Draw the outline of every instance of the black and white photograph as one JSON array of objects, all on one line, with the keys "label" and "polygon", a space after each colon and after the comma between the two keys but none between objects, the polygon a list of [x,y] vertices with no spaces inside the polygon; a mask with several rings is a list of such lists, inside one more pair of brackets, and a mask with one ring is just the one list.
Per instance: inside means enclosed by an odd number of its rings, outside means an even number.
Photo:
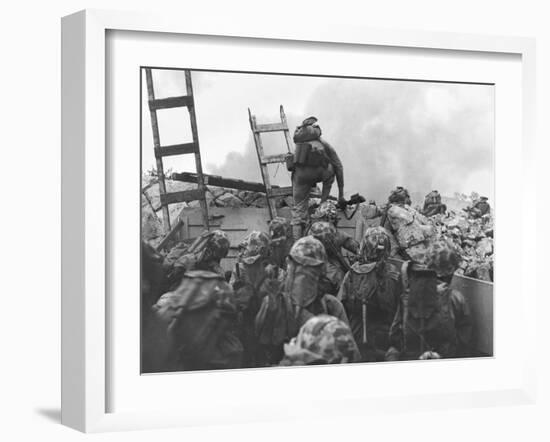
[{"label": "black and white photograph", "polygon": [[141,295],[141,374],[356,363],[379,363],[464,358],[493,357],[493,322],[495,99],[495,84],[384,78],[333,77],[324,75],[202,70],[190,67],[150,67],[140,68],[141,90],[135,90],[141,106]]}]

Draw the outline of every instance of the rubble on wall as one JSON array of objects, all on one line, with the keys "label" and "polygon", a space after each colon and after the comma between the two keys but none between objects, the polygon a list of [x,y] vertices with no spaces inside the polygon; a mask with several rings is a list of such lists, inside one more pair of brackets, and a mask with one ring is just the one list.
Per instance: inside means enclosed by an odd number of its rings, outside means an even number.
[{"label": "rubble on wall", "polygon": [[481,218],[473,218],[464,213],[451,211],[444,215],[437,215],[430,218],[430,221],[434,227],[438,238],[446,239],[452,241],[460,252],[463,260],[460,268],[457,273],[482,280],[489,281],[493,281],[493,261],[494,251],[493,228],[493,220],[491,215],[487,215]]},{"label": "rubble on wall", "polygon": [[[153,245],[157,245],[162,236],[162,212],[160,203],[159,186],[156,177],[144,176],[142,180],[142,237]],[[267,208],[267,200],[264,193],[208,186],[206,194],[206,199],[209,207],[246,208]],[[165,181],[167,193],[196,189],[196,184],[166,179]],[[182,210],[187,207],[200,208],[200,201],[192,201],[188,203],[178,203],[169,205],[169,212],[171,221],[175,220]],[[277,197],[274,202],[278,208],[292,205],[292,197]]]}]

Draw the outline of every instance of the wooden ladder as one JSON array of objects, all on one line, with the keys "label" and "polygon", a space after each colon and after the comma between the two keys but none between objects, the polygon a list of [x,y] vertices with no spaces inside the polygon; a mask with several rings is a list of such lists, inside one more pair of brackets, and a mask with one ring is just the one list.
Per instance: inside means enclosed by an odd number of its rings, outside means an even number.
[{"label": "wooden ladder", "polygon": [[[187,95],[159,99],[155,98],[151,68],[145,68],[149,107],[153,136],[154,147],[159,185],[160,202],[162,209],[164,234],[168,237],[173,235],[173,230],[179,227],[179,223],[171,230],[169,211],[169,204],[199,200],[201,209],[204,228],[209,230],[208,211],[206,196],[206,185],[202,169],[200,150],[191,75],[191,70],[184,70]],[[161,146],[157,115],[158,110],[178,108],[187,107],[189,114],[193,141],[189,143]],[[167,193],[163,164],[163,157],[187,154],[194,154],[197,177],[197,188],[183,191]]]},{"label": "wooden ladder", "polygon": [[[277,216],[277,213],[274,198],[279,197],[292,196],[292,186],[284,187],[273,187],[270,182],[268,171],[268,164],[285,163],[287,154],[292,152],[291,147],[293,144],[290,135],[285,113],[282,104],[280,107],[280,122],[268,124],[258,124],[254,115],[252,115],[251,110],[248,109],[250,125],[252,130],[260,167],[262,177],[264,185],[269,210],[270,220]],[[261,138],[261,134],[268,132],[283,132],[284,134],[288,152],[286,153],[274,155],[265,155]]]}]

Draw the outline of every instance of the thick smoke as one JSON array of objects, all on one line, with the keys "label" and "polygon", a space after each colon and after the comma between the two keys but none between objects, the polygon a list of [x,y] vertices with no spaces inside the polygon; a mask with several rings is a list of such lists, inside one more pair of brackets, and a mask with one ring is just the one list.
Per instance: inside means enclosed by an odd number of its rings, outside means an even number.
[{"label": "thick smoke", "polygon": [[[286,110],[291,130],[304,118],[310,115],[317,116],[323,131],[323,137],[336,148],[344,165],[346,195],[357,192],[381,202],[385,201],[390,190],[397,185],[406,186],[413,195],[424,195],[434,188],[451,197],[456,192],[482,191],[492,198],[493,162],[493,91],[492,86],[369,80],[329,80],[314,93],[306,107],[305,115],[295,116],[290,108]],[[224,164],[212,172],[219,175],[257,181],[261,180],[254,143],[251,136],[245,150],[229,154]],[[263,135],[266,153],[283,152],[282,134]],[[279,169],[270,168],[270,176],[276,175],[274,183],[288,185],[291,181],[282,164]],[[258,116],[258,122],[275,122],[277,114],[270,117]],[[483,189],[465,188],[471,183],[480,183],[481,179]]]}]

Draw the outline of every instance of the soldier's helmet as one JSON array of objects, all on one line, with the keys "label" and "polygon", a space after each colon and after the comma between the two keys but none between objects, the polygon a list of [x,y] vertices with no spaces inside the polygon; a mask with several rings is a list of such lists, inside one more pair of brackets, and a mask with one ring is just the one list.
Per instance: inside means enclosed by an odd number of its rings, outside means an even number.
[{"label": "soldier's helmet", "polygon": [[284,238],[288,238],[292,236],[292,227],[289,220],[286,218],[280,217],[276,217],[269,222],[269,232],[272,239]]},{"label": "soldier's helmet", "polygon": [[215,230],[210,233],[210,237],[208,242],[209,254],[212,258],[219,260],[226,257],[229,251],[230,246],[230,242],[228,238],[226,233],[220,230]]},{"label": "soldier's helmet", "polygon": [[188,252],[196,255],[200,261],[205,260],[212,260],[210,259],[220,260],[227,256],[230,246],[229,240],[225,232],[218,230],[212,231],[204,231],[189,247]]},{"label": "soldier's helmet", "polygon": [[326,249],[329,244],[335,244],[336,236],[336,229],[332,223],[324,221],[318,221],[313,223],[310,229],[309,234],[320,241],[324,245]]},{"label": "soldier's helmet", "polygon": [[359,254],[362,259],[368,262],[380,261],[380,260],[388,257],[390,252],[391,247],[390,238],[387,231],[381,226],[367,228],[360,245]]},{"label": "soldier's helmet", "polygon": [[305,236],[296,241],[290,250],[289,255],[292,260],[301,265],[310,266],[321,266],[326,263],[327,259],[325,248],[321,242],[312,236]]},{"label": "soldier's helmet", "polygon": [[164,322],[170,325],[180,316],[188,312],[208,307],[216,308],[229,313],[236,312],[234,296],[231,286],[218,274],[213,272],[201,270],[193,270],[185,273],[180,285],[173,292],[168,292],[161,296],[153,308],[157,316]]},{"label": "soldier's helmet", "polygon": [[488,201],[488,197],[484,196],[480,196],[480,201]]},{"label": "soldier's helmet", "polygon": [[442,277],[451,276],[459,267],[461,262],[461,258],[455,246],[449,240],[439,240],[432,242],[428,248],[426,255],[427,257],[426,264],[428,268],[436,272],[438,277]]},{"label": "soldier's helmet", "polygon": [[239,256],[240,260],[246,264],[253,264],[260,259],[266,259],[269,255],[270,237],[264,232],[252,231],[239,246],[240,250]]},{"label": "soldier's helmet", "polygon": [[357,348],[351,331],[348,325],[335,317],[327,315],[319,315],[311,318],[302,326],[297,336],[288,343],[284,345],[285,359],[293,365],[337,364],[353,362],[357,353]]},{"label": "soldier's helmet", "polygon": [[397,186],[396,189],[392,190],[388,199],[389,204],[390,203],[401,204],[406,204],[410,205],[411,201],[410,196],[408,190],[400,186]]},{"label": "soldier's helmet", "polygon": [[302,121],[302,125],[305,126],[312,125],[318,122],[318,120],[315,116],[311,116]]},{"label": "soldier's helmet", "polygon": [[339,218],[338,216],[336,204],[332,201],[327,200],[320,205],[312,216],[311,215],[312,219],[320,221],[325,221],[333,223],[337,222]]}]

